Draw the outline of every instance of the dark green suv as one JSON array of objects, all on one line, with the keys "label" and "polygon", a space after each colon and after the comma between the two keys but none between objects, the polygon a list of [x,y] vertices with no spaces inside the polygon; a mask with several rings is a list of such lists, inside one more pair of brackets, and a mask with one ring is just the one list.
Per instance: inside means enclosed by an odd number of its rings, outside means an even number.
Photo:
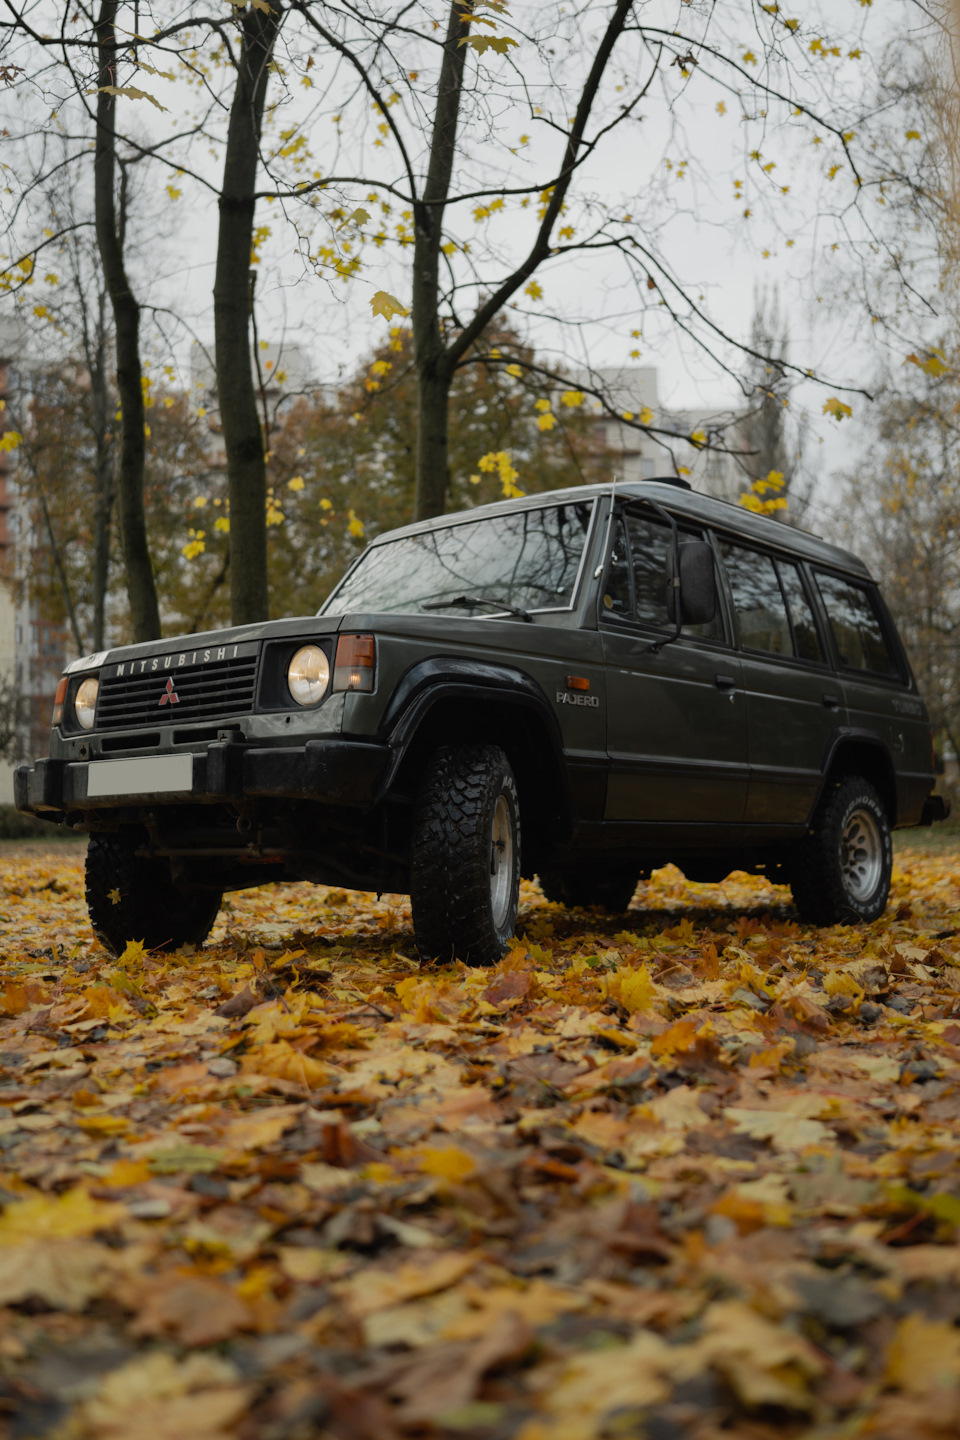
[{"label": "dark green suv", "polygon": [[551,901],[623,911],[642,875],[672,860],[694,881],[717,881],[737,867],[789,882],[802,918],[822,924],[875,919],[886,905],[891,873],[891,829],[940,818],[927,713],[879,589],[860,560],[827,542],[669,481],[577,488],[483,507],[387,533],[366,549],[317,614],[117,649],[76,661],[58,687],[49,757],[16,773],[18,808],[89,833],[87,895],[94,930],[116,952],[132,937],[159,949],[204,941],[226,891],[284,879],[410,894],[419,952],[483,965],[501,957],[515,927],[520,875],[537,876]]}]

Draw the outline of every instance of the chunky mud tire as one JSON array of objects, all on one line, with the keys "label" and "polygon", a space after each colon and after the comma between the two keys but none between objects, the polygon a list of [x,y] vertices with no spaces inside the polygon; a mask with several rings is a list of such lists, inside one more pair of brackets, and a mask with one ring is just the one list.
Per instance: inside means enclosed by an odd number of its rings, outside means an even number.
[{"label": "chunky mud tire", "polygon": [[185,944],[201,945],[215,923],[223,895],[207,890],[187,890],[174,885],[167,862],[139,857],[134,853],[142,838],[138,832],[121,832],[90,836],[86,861],[86,900],[92,926],[99,940],[114,954],[120,954],[130,940],[142,941],[148,950],[172,951]]},{"label": "chunky mud tire", "polygon": [[521,831],[517,789],[509,762],[499,746],[441,747],[429,762],[415,806],[411,850],[411,903],[416,943],[423,959],[459,959],[471,965],[494,965],[505,952],[514,933],[519,896]]},{"label": "chunky mud tire", "polygon": [[892,870],[892,837],[886,810],[876,789],[860,776],[849,776],[827,791],[822,800],[809,831],[792,858],[788,873],[795,902],[802,920],[819,925],[848,924],[873,921],[882,914],[887,904]]},{"label": "chunky mud tire", "polygon": [[638,881],[638,874],[632,870],[611,868],[603,871],[586,870],[576,871],[557,869],[546,869],[537,877],[546,900],[571,908],[575,907],[586,908],[599,907],[611,914],[618,914],[626,911],[633,897]]}]

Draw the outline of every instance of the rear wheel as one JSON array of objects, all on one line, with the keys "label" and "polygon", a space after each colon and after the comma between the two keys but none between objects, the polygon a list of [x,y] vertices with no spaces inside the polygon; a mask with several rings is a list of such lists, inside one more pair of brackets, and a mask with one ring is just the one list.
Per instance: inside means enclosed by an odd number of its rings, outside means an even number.
[{"label": "rear wheel", "polygon": [[411,850],[411,903],[417,947],[424,959],[459,959],[474,965],[491,965],[503,956],[514,933],[519,896],[520,864],[520,818],[515,780],[505,753],[497,746],[445,747],[437,751],[427,768],[415,809]]},{"label": "rear wheel", "polygon": [[97,937],[112,954],[120,954],[130,940],[142,941],[147,950],[172,951],[185,944],[201,945],[216,921],[223,895],[215,891],[180,888],[173,883],[168,862],[141,857],[134,853],[143,839],[138,832],[123,831],[90,837],[86,860],[86,899],[91,923]]},{"label": "rear wheel", "polygon": [[537,877],[546,900],[569,907],[589,908],[597,906],[613,914],[625,912],[633,897],[638,881],[637,872],[633,869],[613,867],[602,870],[584,869],[578,870],[546,869]]},{"label": "rear wheel", "polygon": [[888,898],[892,867],[892,838],[886,810],[876,789],[862,777],[850,776],[831,789],[823,799],[808,834],[797,849],[790,868],[790,881],[795,902],[803,920],[822,925],[876,920],[884,911]]}]

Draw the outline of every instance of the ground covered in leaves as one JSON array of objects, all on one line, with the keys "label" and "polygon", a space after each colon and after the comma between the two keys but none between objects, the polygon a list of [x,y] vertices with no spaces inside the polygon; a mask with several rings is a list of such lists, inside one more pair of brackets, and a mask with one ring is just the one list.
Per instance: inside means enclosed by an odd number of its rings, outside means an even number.
[{"label": "ground covered in leaves", "polygon": [[560,910],[525,885],[518,943],[495,971],[419,965],[403,901],[287,885],[231,897],[201,954],[108,956],[92,939],[83,906],[81,850],[64,846],[0,854],[0,1433],[16,1440],[396,1440],[595,1440],[869,1436],[926,1440],[960,1434],[960,1019],[960,855],[901,850],[888,914],[874,926],[815,930],[797,925],[786,892],[747,875],[700,887],[669,867],[641,886],[626,917]]}]

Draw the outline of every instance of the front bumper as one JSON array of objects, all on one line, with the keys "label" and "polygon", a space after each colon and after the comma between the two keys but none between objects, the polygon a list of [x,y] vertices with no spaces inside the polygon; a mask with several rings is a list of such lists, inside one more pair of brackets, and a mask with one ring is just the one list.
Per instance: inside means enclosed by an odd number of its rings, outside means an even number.
[{"label": "front bumper", "polygon": [[121,808],[146,804],[202,804],[265,798],[289,798],[364,811],[372,807],[380,795],[394,754],[388,746],[338,740],[317,740],[303,746],[258,748],[233,742],[212,742],[205,752],[192,752],[192,781],[189,789],[157,792],[148,790],[111,795],[88,795],[88,776],[91,763],[46,759],[18,767],[13,778],[16,809],[55,822],[72,811]]}]

